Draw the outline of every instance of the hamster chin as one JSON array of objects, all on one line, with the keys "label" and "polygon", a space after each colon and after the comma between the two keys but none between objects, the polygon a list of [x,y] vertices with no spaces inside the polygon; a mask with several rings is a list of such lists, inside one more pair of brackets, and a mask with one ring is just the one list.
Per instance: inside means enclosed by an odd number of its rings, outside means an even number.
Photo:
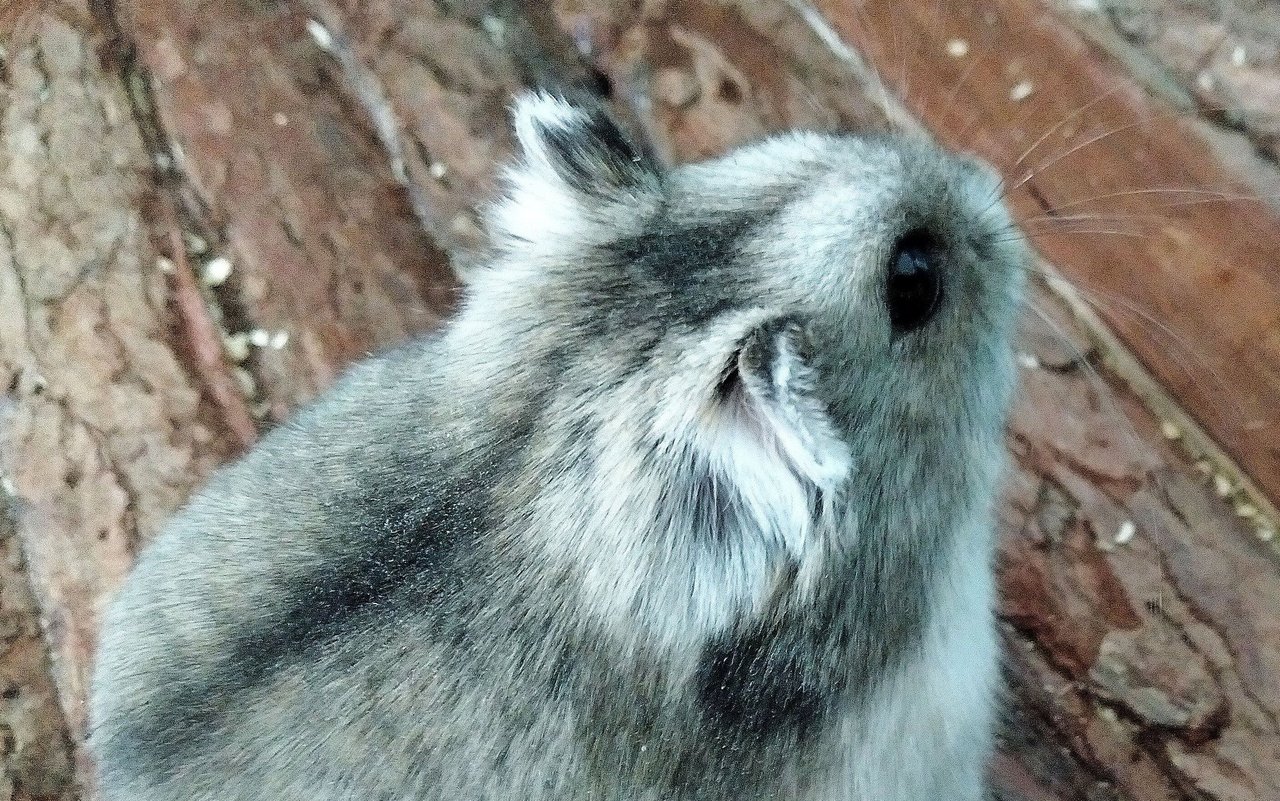
[{"label": "hamster chin", "polygon": [[106,801],[294,800],[531,801],[978,801],[990,738],[997,654],[992,613],[992,499],[1001,465],[1001,430],[1013,381],[1010,339],[1027,257],[986,167],[917,140],[796,133],[763,141],[709,162],[664,171],[597,104],[534,93],[514,109],[520,157],[505,173],[506,193],[487,213],[496,255],[470,284],[462,312],[443,331],[355,365],[331,390],[211,480],[148,548],[107,614],[92,694],[92,738]]}]

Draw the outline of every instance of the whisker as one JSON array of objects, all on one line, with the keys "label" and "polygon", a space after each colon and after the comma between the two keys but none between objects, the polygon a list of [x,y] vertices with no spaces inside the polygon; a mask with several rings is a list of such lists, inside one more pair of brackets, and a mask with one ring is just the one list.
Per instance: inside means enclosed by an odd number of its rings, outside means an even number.
[{"label": "whisker", "polygon": [[1124,421],[1125,432],[1129,446],[1137,450],[1142,450],[1142,440],[1131,420],[1121,409],[1118,403],[1109,390],[1108,384],[1101,374],[1094,366],[1091,357],[1079,349],[1061,327],[1033,301],[1029,299],[1026,306],[1042,321],[1060,344],[1064,345],[1072,355],[1074,364],[1080,365],[1086,370],[1096,391],[1095,395],[1106,407],[1107,412]]},{"label": "whisker", "polygon": [[1045,211],[1048,215],[1101,200],[1151,195],[1196,195],[1197,199],[1189,201],[1176,201],[1161,207],[1173,207],[1208,202],[1219,202],[1243,200],[1263,200],[1263,196],[1235,194],[1214,190],[1184,187],[1159,187],[1106,193],[1069,201]]},{"label": "whisker", "polygon": [[1254,202],[1264,204],[1280,200],[1280,194],[1268,195],[1262,195],[1230,194],[1224,193],[1219,196],[1170,202],[1164,205],[1165,208],[1176,208],[1213,203],[1228,202]]},{"label": "whisker", "polygon": [[1162,215],[1151,213],[1117,213],[1058,215],[1052,210],[1047,213],[1026,218],[1021,221],[1024,225],[1037,222],[1064,222],[1087,221],[1109,221],[1130,220],[1165,221],[1169,218]]},{"label": "whisker", "polygon": [[1106,131],[1100,134],[1091,137],[1064,152],[1057,155],[1039,164],[1012,187],[1010,191],[1015,191],[1023,186],[1035,177],[1059,162],[1087,147],[1108,138],[1143,125],[1149,124],[1150,120],[1139,120]]},{"label": "whisker", "polygon": [[1026,232],[1029,237],[1037,239],[1049,236],[1059,236],[1084,234],[1111,235],[1140,239],[1150,239],[1153,234],[1113,229],[1082,228],[1084,229],[1067,229],[1063,230],[1045,229]]},{"label": "whisker", "polygon": [[[1041,163],[1025,175],[1012,189],[1017,189],[1024,185],[1037,175],[1058,162],[1084,148],[1109,137],[1150,123],[1154,120],[1163,117],[1176,121],[1186,113],[1176,109],[1171,111],[1158,113],[1102,133],[1089,139],[1070,149]],[[1229,111],[1228,107],[1212,107],[1198,106],[1197,110],[1201,112],[1224,111]],[[1102,97],[1112,96],[1124,87],[1118,87],[1105,93]]]},{"label": "whisker", "polygon": [[1013,169],[1021,166],[1025,159],[1051,136],[1060,130],[1066,125],[1099,103],[1113,96],[1127,87],[1121,85],[1113,88],[1075,109],[1042,134],[1027,148],[1017,158],[1012,165]]},{"label": "whisker", "polygon": [[965,84],[979,65],[994,51],[988,49],[971,59],[969,65],[964,69],[943,99],[943,112],[940,119],[945,120],[951,113],[955,107],[959,91]]},{"label": "whisker", "polygon": [[[1056,281],[1064,282],[1085,301],[1096,308],[1109,304],[1113,304],[1136,316],[1165,336],[1170,343],[1196,362],[1209,375],[1238,418],[1244,418],[1244,409],[1232,395],[1230,385],[1222,375],[1210,365],[1210,360],[1204,351],[1196,348],[1186,337],[1181,335],[1167,324],[1136,304],[1113,292],[1108,292],[1075,279],[1070,279],[1028,267],[1028,273],[1051,285]],[[1181,361],[1176,361],[1177,366],[1193,383],[1197,383],[1197,374]]]},{"label": "whisker", "polygon": [[1005,199],[1005,187],[1006,183],[1004,177],[1000,176],[989,197],[989,203],[975,216],[979,219],[985,218],[993,209]]}]

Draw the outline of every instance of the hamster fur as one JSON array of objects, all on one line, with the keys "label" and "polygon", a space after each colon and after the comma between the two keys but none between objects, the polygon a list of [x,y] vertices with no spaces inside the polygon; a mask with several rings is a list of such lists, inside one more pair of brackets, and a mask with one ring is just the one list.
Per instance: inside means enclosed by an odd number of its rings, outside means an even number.
[{"label": "hamster fur", "polygon": [[498,254],[471,285],[462,311],[445,330],[353,366],[334,388],[213,478],[145,551],[106,615],[92,699],[92,738],[106,801],[978,801],[991,735],[997,653],[992,612],[993,498],[1002,461],[1002,430],[1013,382],[1011,335],[1027,257],[989,169],[915,139],[796,133],[759,142],[713,161],[662,171],[630,143],[600,106],[538,94],[521,99],[514,114],[521,154],[489,219]]}]

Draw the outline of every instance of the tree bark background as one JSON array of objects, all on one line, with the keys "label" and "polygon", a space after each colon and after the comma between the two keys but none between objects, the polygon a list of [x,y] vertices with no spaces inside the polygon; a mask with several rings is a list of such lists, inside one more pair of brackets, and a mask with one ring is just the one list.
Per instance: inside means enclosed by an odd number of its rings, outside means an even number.
[{"label": "tree bark background", "polygon": [[[202,479],[327,385],[351,359],[441,324],[485,246],[476,208],[493,194],[495,170],[511,147],[504,110],[513,92],[530,85],[602,93],[664,160],[682,163],[787,128],[878,130],[926,123],[945,136],[965,134],[977,149],[1030,142],[1068,114],[1040,91],[1001,107],[981,98],[1018,88],[1017,64],[1035,61],[1034,33],[1075,49],[1056,79],[1095,93],[1090,75],[1117,75],[1133,113],[1159,115],[1187,100],[1196,112],[1186,123],[1157,129],[1161,170],[1190,170],[1202,186],[1265,199],[1280,186],[1276,147],[1280,17],[1269,7],[1152,3],[1147,18],[1127,7],[1090,13],[1049,3],[985,2],[960,10],[941,2],[904,30],[902,13],[880,3],[704,2],[318,0],[67,0],[0,15],[16,20],[0,68],[0,376],[7,391],[0,425],[5,502],[0,524],[0,800],[90,798],[84,702],[99,612],[140,548]],[[1008,435],[1013,464],[1001,506],[1002,617],[1008,656],[1008,711],[993,774],[1000,798],[1264,801],[1280,798],[1280,563],[1274,543],[1274,476],[1246,469],[1279,454],[1277,365],[1257,355],[1280,351],[1280,304],[1272,300],[1280,233],[1274,206],[1240,200],[1211,215],[1179,214],[1163,239],[1105,235],[1078,224],[1062,245],[1036,240],[1062,274],[1094,264],[1088,279],[1140,311],[1146,299],[1109,280],[1137,258],[1157,252],[1163,270],[1206,275],[1236,239],[1262,259],[1233,259],[1243,290],[1186,281],[1139,325],[1086,309],[1052,281],[1037,280],[1021,341],[1022,389]],[[1191,315],[1246,289],[1253,317],[1196,331],[1176,382],[1153,354],[1175,350],[1178,304]],[[1132,154],[1080,147],[1081,166],[1053,179],[1063,199],[1100,193],[1093,176]],[[1195,376],[1232,337],[1258,342],[1253,372]],[[1102,102],[1050,145],[1059,154],[1117,123]],[[1148,193],[1123,211],[1168,219],[1168,194]],[[993,55],[960,26],[1007,36]],[[1244,443],[1227,460],[1213,442]],[[894,60],[910,34],[916,56]]]}]

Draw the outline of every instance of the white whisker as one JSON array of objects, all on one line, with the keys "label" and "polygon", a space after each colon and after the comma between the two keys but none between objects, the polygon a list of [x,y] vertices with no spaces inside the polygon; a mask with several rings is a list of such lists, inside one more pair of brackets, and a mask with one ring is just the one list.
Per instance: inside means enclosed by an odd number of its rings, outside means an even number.
[{"label": "white whisker", "polygon": [[1055,133],[1060,130],[1067,124],[1081,115],[1086,111],[1101,102],[1111,97],[1125,88],[1124,86],[1117,86],[1074,110],[1060,120],[1053,126],[1047,130],[1019,155],[1013,163],[1014,168],[1019,167],[1029,155]]},{"label": "white whisker", "polygon": [[[1209,357],[1202,351],[1193,346],[1191,342],[1168,325],[1141,307],[1117,294],[1092,287],[1079,281],[1029,268],[1029,273],[1051,284],[1056,280],[1065,281],[1084,300],[1096,309],[1107,304],[1113,304],[1141,319],[1167,338],[1168,342],[1182,351],[1184,355],[1195,361],[1212,379],[1237,416],[1243,418],[1244,408],[1232,397],[1230,386],[1222,375],[1211,366]],[[1183,360],[1175,360],[1175,364],[1193,383],[1197,383],[1197,375]]]},{"label": "white whisker", "polygon": [[1117,127],[1091,137],[1064,152],[1052,157],[1036,166],[1012,187],[1011,191],[1019,189],[1035,177],[1054,165],[1083,149],[1115,135],[1149,124],[1149,120],[1140,120]]}]

